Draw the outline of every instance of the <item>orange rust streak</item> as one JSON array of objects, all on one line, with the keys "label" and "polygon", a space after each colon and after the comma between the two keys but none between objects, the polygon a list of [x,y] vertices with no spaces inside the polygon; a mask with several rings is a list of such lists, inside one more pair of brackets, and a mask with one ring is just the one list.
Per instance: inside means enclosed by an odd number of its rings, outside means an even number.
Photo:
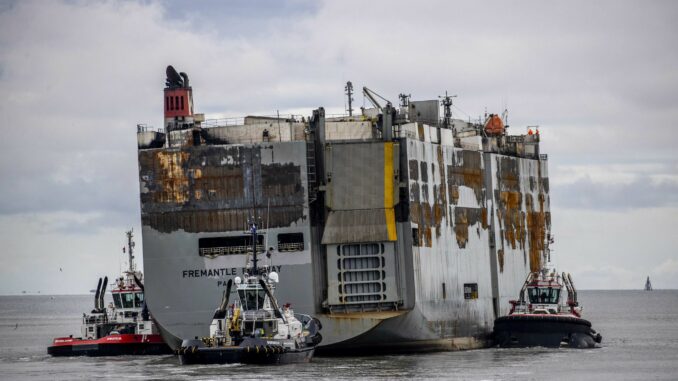
[{"label": "orange rust streak", "polygon": [[545,249],[545,236],[546,232],[545,228],[546,224],[546,216],[544,210],[544,193],[539,193],[539,211],[533,211],[531,201],[528,209],[527,220],[527,227],[530,243],[529,258],[530,256],[530,265],[531,271],[537,271],[541,268],[542,262],[542,254]]},{"label": "orange rust streak", "polygon": [[189,159],[189,153],[184,151],[172,152],[158,151],[155,158],[161,169],[160,174],[160,182],[163,186],[163,191],[155,195],[155,202],[178,203],[186,203],[189,199],[189,185],[188,177],[184,171],[182,165]]},{"label": "orange rust streak", "polygon": [[504,237],[507,242],[510,243],[512,249],[516,249],[518,243],[520,248],[523,248],[525,243],[525,217],[521,210],[522,196],[520,192],[501,191],[500,194],[500,207],[505,210],[499,217],[503,217]]}]

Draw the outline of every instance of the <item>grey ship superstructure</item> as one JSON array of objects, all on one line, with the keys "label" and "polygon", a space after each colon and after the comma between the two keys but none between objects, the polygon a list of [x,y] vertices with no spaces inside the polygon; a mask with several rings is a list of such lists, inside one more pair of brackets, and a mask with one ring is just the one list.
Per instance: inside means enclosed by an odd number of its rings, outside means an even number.
[{"label": "grey ship superstructure", "polygon": [[[185,338],[207,336],[214,307],[229,279],[242,274],[244,259],[253,245],[262,253],[267,251],[284,284],[277,292],[280,303],[291,303],[296,311],[316,316],[323,324],[322,350],[398,350],[465,349],[485,346],[495,318],[508,312],[509,303],[529,273],[542,268],[550,238],[549,188],[546,156],[539,153],[539,134],[508,135],[500,117],[490,114],[482,124],[451,118],[449,97],[443,98],[443,117],[439,117],[440,101],[411,101],[405,96],[399,108],[377,100],[369,89],[363,90],[375,107],[354,116],[328,117],[323,108],[314,109],[310,117],[246,117],[240,120],[207,121],[193,110],[192,92],[187,75],[168,67],[165,94],[165,126],[161,132],[138,126],[138,152],[146,289],[151,310],[167,342],[175,348]],[[247,220],[254,217],[264,229],[255,246],[246,231]]]}]

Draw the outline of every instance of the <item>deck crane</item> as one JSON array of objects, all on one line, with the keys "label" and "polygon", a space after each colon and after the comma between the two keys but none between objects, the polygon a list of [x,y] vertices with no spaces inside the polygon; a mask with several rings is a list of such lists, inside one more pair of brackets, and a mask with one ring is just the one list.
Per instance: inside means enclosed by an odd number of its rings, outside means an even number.
[{"label": "deck crane", "polygon": [[[363,87],[363,93],[376,109],[377,109],[382,113],[379,117],[378,128],[382,133],[382,139],[385,141],[391,141],[393,134],[393,125],[396,115],[396,111],[392,106],[391,102],[367,87]],[[386,105],[382,107],[378,100],[376,99],[377,97],[386,102]]]},{"label": "deck crane", "polygon": [[383,112],[383,108],[380,104],[376,98],[377,97],[386,102],[386,106],[388,107],[393,106],[391,102],[367,87],[363,87],[363,94],[370,102],[373,106]]}]

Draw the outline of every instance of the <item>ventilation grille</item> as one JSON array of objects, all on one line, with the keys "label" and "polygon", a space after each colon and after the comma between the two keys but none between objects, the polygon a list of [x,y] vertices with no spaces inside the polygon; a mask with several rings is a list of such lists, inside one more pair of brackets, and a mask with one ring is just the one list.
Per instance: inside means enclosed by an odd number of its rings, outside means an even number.
[{"label": "ventilation grille", "polygon": [[343,304],[353,304],[369,302],[382,302],[387,299],[386,288],[386,261],[384,257],[384,245],[380,243],[371,243],[369,244],[354,244],[337,246],[337,259],[338,301]]}]

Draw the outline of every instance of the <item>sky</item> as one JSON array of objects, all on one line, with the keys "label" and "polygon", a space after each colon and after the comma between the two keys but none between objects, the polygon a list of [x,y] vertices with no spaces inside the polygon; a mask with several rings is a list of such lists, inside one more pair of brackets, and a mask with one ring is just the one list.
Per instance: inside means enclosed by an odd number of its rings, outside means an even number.
[{"label": "sky", "polygon": [[[94,288],[98,276],[116,276],[126,261],[122,251],[126,230],[140,231],[136,130],[138,122],[161,128],[165,67],[170,64],[190,75],[196,110],[209,118],[282,113],[308,114],[321,105],[331,113],[344,112],[344,83],[350,79],[357,90],[365,85],[397,103],[398,93],[411,93],[413,100],[435,99],[447,91],[455,96],[454,117],[476,119],[485,112],[509,111],[510,133],[524,133],[527,126],[539,125],[543,152],[549,155],[554,265],[572,274],[579,289],[638,289],[649,275],[655,288],[678,288],[678,155],[675,123],[678,117],[678,3],[672,1],[510,1],[459,2],[453,1],[42,1],[0,1],[0,293],[82,294]],[[360,93],[354,102],[360,107],[365,101]],[[136,234],[137,248],[142,248],[141,236]]]}]

